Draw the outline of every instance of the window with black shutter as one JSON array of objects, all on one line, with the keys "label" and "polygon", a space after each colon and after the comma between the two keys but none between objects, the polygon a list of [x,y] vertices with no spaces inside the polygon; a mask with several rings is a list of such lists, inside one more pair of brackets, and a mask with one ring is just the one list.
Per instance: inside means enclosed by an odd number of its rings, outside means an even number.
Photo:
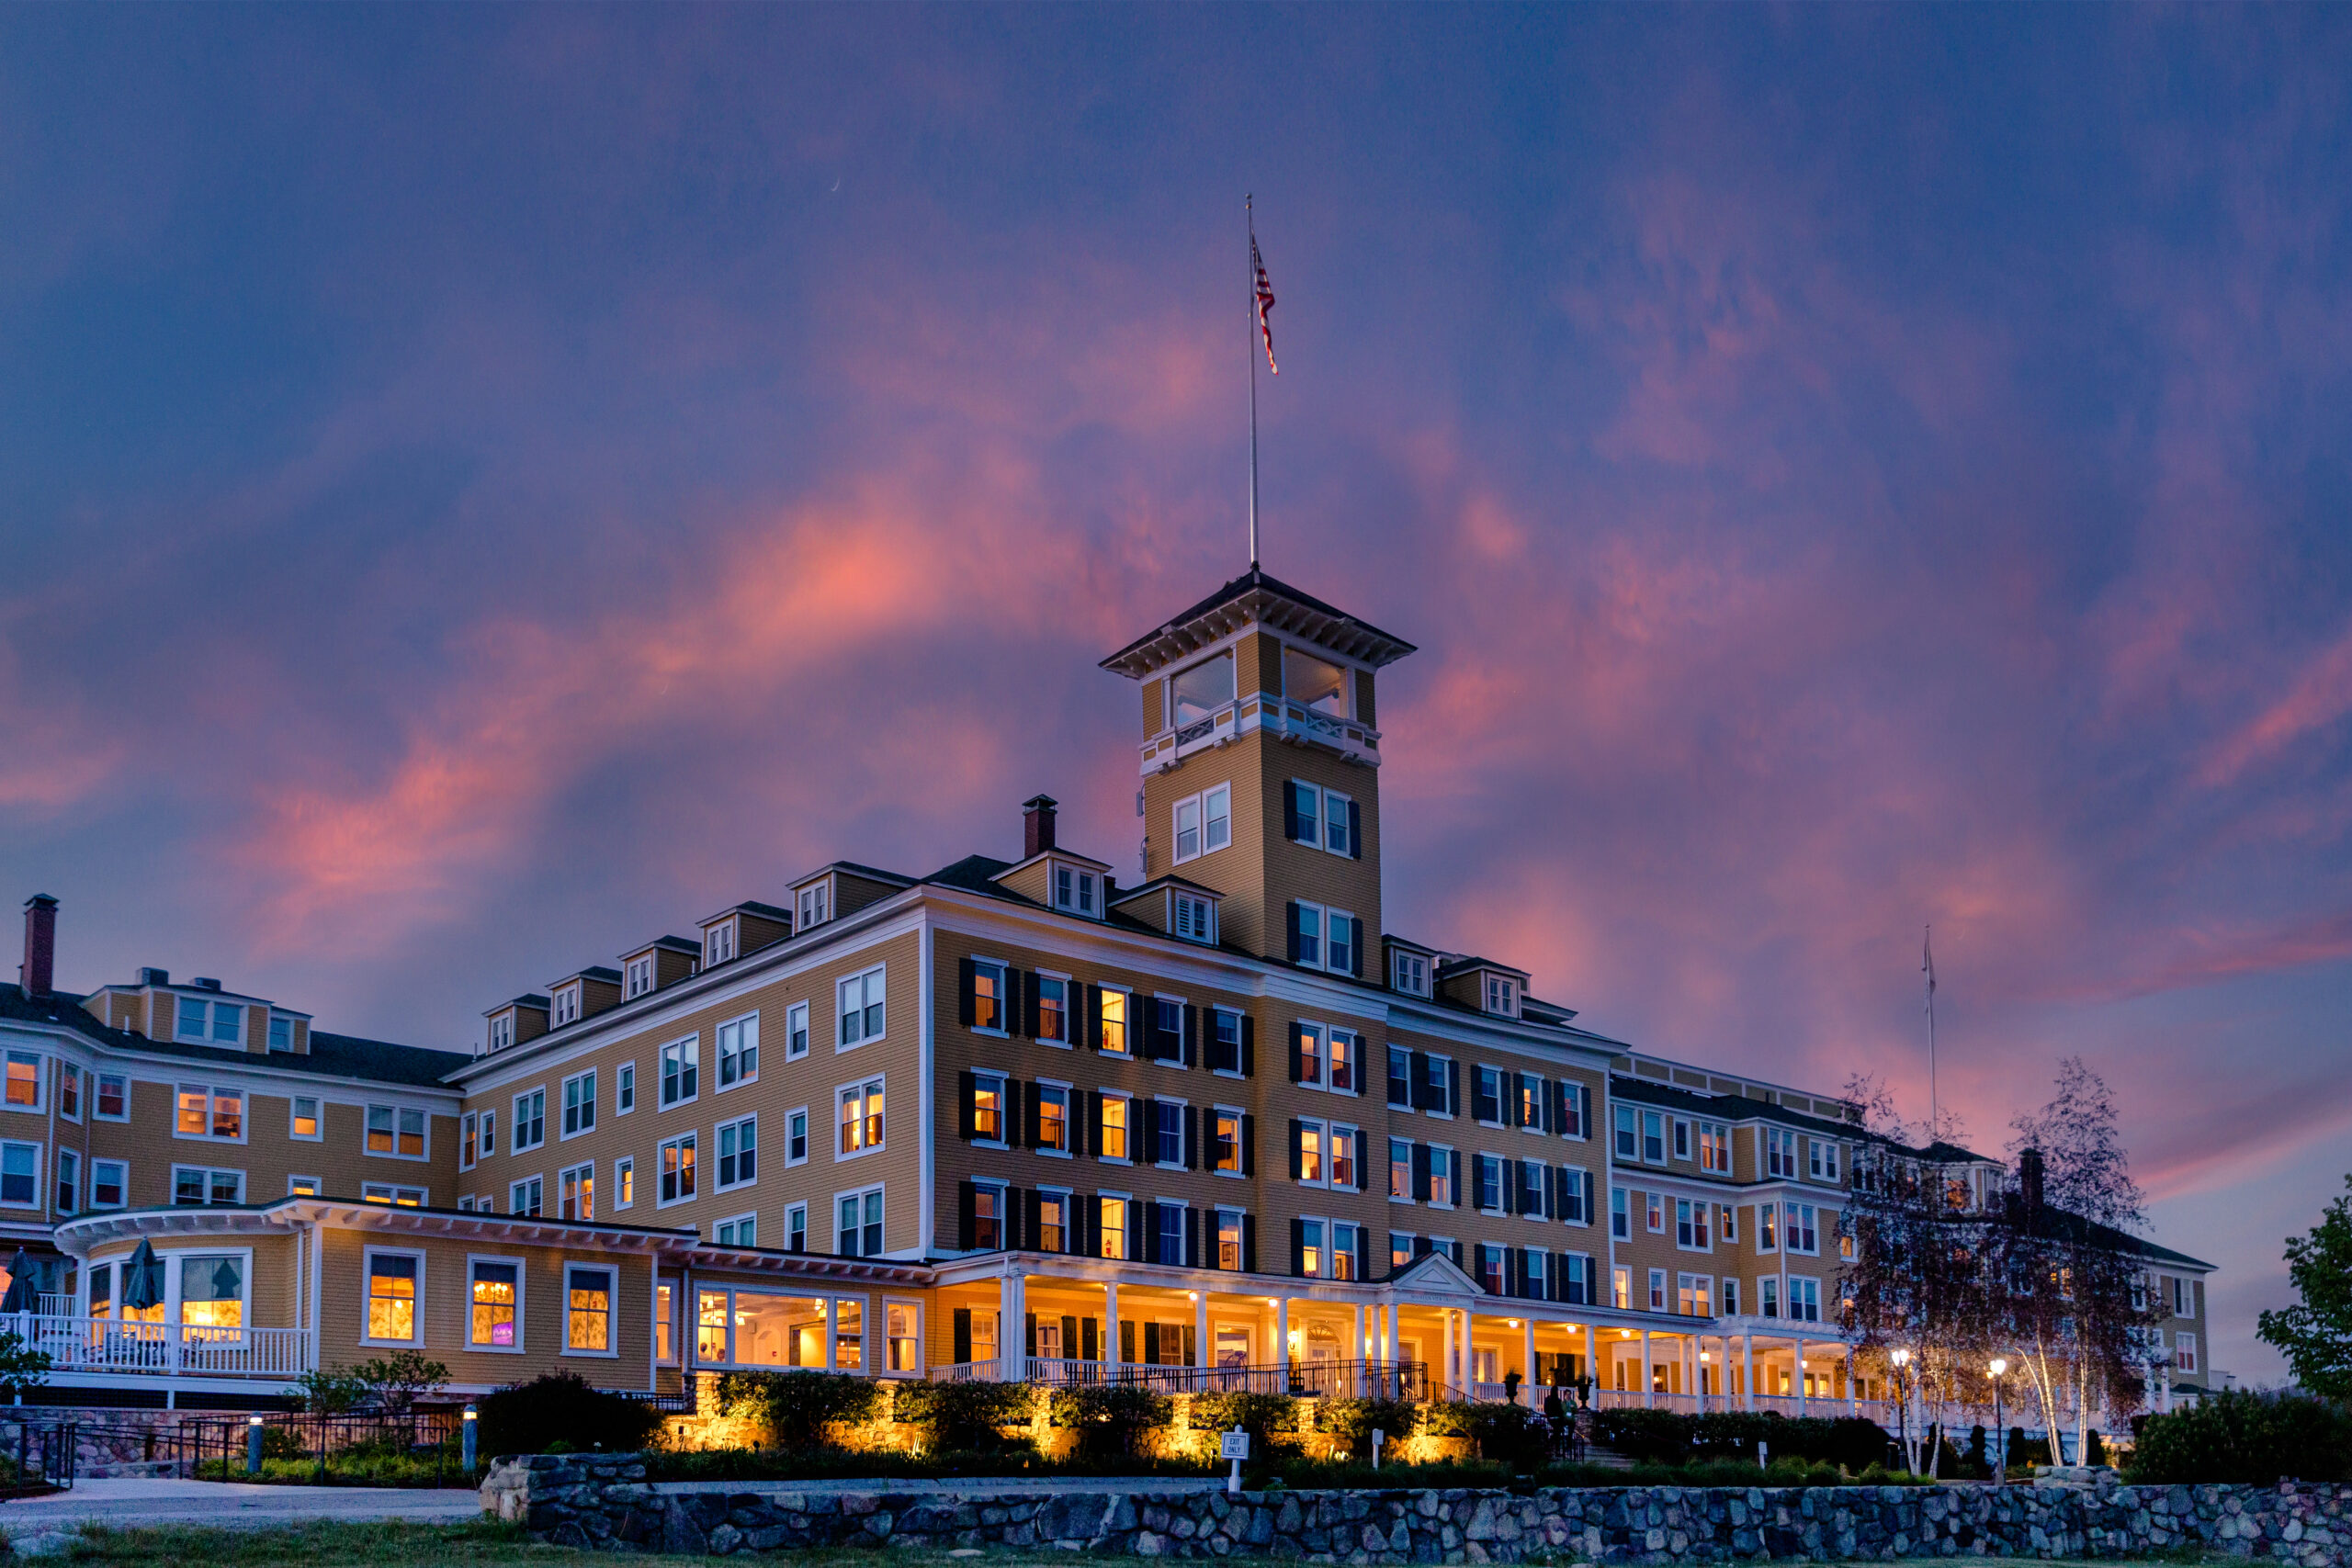
[{"label": "window with black shutter", "polygon": [[1288,1123],[1289,1175],[1293,1180],[1300,1179],[1303,1175],[1303,1122],[1294,1117]]},{"label": "window with black shutter", "polygon": [[977,1009],[977,963],[972,957],[967,956],[958,961],[958,1021],[965,1028],[974,1027]]},{"label": "window with black shutter", "polygon": [[1347,807],[1347,822],[1348,853],[1351,859],[1362,859],[1363,842],[1360,803],[1351,798]]},{"label": "window with black shutter", "polygon": [[1416,1144],[1411,1145],[1410,1161],[1411,1166],[1412,1195],[1416,1201],[1428,1201],[1431,1194],[1431,1150],[1428,1145]]},{"label": "window with black shutter", "polygon": [[953,1312],[952,1351],[954,1363],[958,1366],[970,1364],[972,1338],[971,1309],[967,1307],[957,1307]]},{"label": "window with black shutter", "polygon": [[1291,1221],[1291,1259],[1289,1272],[1295,1277],[1302,1277],[1305,1273],[1305,1220],[1295,1216]]},{"label": "window with black shutter", "polygon": [[1241,1216],[1242,1272],[1257,1273],[1256,1224],[1254,1215],[1245,1211]]},{"label": "window with black shutter", "polygon": [[1246,1078],[1254,1077],[1254,1017],[1247,1012],[1240,1016],[1240,1073]]},{"label": "window with black shutter", "polygon": [[[958,1246],[960,1250],[970,1251],[976,1248],[975,1232],[978,1190],[975,1183],[969,1179],[958,1182]],[[958,1359],[968,1360],[967,1355]]]},{"label": "window with black shutter", "polygon": [[958,1073],[958,1132],[961,1138],[968,1142],[976,1137],[976,1117],[978,1095],[977,1074],[967,1068]]},{"label": "window with black shutter", "polygon": [[1417,1051],[1409,1053],[1410,1098],[1412,1108],[1418,1111],[1432,1110],[1430,1092],[1434,1081],[1430,1059],[1426,1053]]},{"label": "window with black shutter", "polygon": [[1244,1176],[1255,1176],[1255,1119],[1254,1114],[1245,1113],[1241,1118],[1239,1156],[1241,1162],[1241,1171]]},{"label": "window with black shutter", "polygon": [[1183,1157],[1182,1163],[1187,1169],[1200,1169],[1200,1140],[1201,1120],[1199,1108],[1188,1105],[1183,1110],[1184,1127],[1182,1143]]}]

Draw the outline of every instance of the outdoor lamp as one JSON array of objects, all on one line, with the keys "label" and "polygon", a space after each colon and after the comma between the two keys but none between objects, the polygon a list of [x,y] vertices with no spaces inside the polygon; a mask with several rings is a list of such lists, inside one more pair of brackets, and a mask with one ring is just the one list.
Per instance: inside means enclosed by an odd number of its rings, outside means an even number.
[{"label": "outdoor lamp", "polygon": [[1988,1372],[1996,1379],[2005,1374],[2007,1367],[2007,1359],[1996,1357],[1988,1364]]},{"label": "outdoor lamp", "polygon": [[1910,1351],[1906,1348],[1898,1347],[1890,1352],[1890,1359],[1898,1370],[1905,1367],[1910,1358]]}]

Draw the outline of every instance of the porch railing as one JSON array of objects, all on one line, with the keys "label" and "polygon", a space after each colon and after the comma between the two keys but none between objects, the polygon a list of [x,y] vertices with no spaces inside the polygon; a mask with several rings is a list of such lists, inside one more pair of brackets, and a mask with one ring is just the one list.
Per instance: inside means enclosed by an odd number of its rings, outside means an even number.
[{"label": "porch railing", "polygon": [[1413,1400],[1427,1399],[1430,1389],[1425,1364],[1418,1361],[1311,1361],[1284,1366],[1278,1364],[1200,1367],[1032,1357],[1006,1357],[938,1367],[933,1375],[944,1382],[1025,1382],[1053,1388],[1118,1385],[1145,1387],[1158,1393],[1248,1392],[1327,1397],[1365,1396]]},{"label": "porch railing", "polygon": [[0,1318],[0,1328],[16,1332],[30,1348],[50,1355],[53,1371],[291,1379],[311,1369],[311,1332],[301,1329],[216,1326],[173,1320],[140,1322],[75,1316],[21,1314]]}]

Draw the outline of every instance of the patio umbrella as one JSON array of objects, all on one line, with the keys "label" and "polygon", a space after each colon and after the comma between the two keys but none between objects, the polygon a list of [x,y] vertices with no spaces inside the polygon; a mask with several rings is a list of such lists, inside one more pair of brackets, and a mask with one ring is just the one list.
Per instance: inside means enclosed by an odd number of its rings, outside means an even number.
[{"label": "patio umbrella", "polygon": [[5,1296],[0,1296],[0,1314],[11,1314],[36,1311],[39,1305],[37,1283],[33,1277],[34,1265],[27,1251],[19,1246],[9,1264],[10,1281]]},{"label": "patio umbrella", "polygon": [[126,1265],[121,1292],[121,1302],[124,1308],[144,1311],[163,1305],[164,1292],[162,1266],[149,1241],[142,1239]]}]

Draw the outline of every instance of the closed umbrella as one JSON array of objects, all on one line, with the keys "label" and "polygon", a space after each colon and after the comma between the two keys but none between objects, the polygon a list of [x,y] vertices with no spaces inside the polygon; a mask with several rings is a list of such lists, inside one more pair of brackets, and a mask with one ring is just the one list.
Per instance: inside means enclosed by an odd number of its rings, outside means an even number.
[{"label": "closed umbrella", "polygon": [[164,1304],[164,1290],[162,1264],[147,1240],[142,1239],[127,1263],[120,1301],[125,1308],[142,1311],[151,1310]]},{"label": "closed umbrella", "polygon": [[0,1297],[0,1315],[35,1312],[39,1305],[37,1282],[33,1277],[34,1265],[28,1252],[20,1246],[9,1263],[10,1282],[5,1295]]}]

